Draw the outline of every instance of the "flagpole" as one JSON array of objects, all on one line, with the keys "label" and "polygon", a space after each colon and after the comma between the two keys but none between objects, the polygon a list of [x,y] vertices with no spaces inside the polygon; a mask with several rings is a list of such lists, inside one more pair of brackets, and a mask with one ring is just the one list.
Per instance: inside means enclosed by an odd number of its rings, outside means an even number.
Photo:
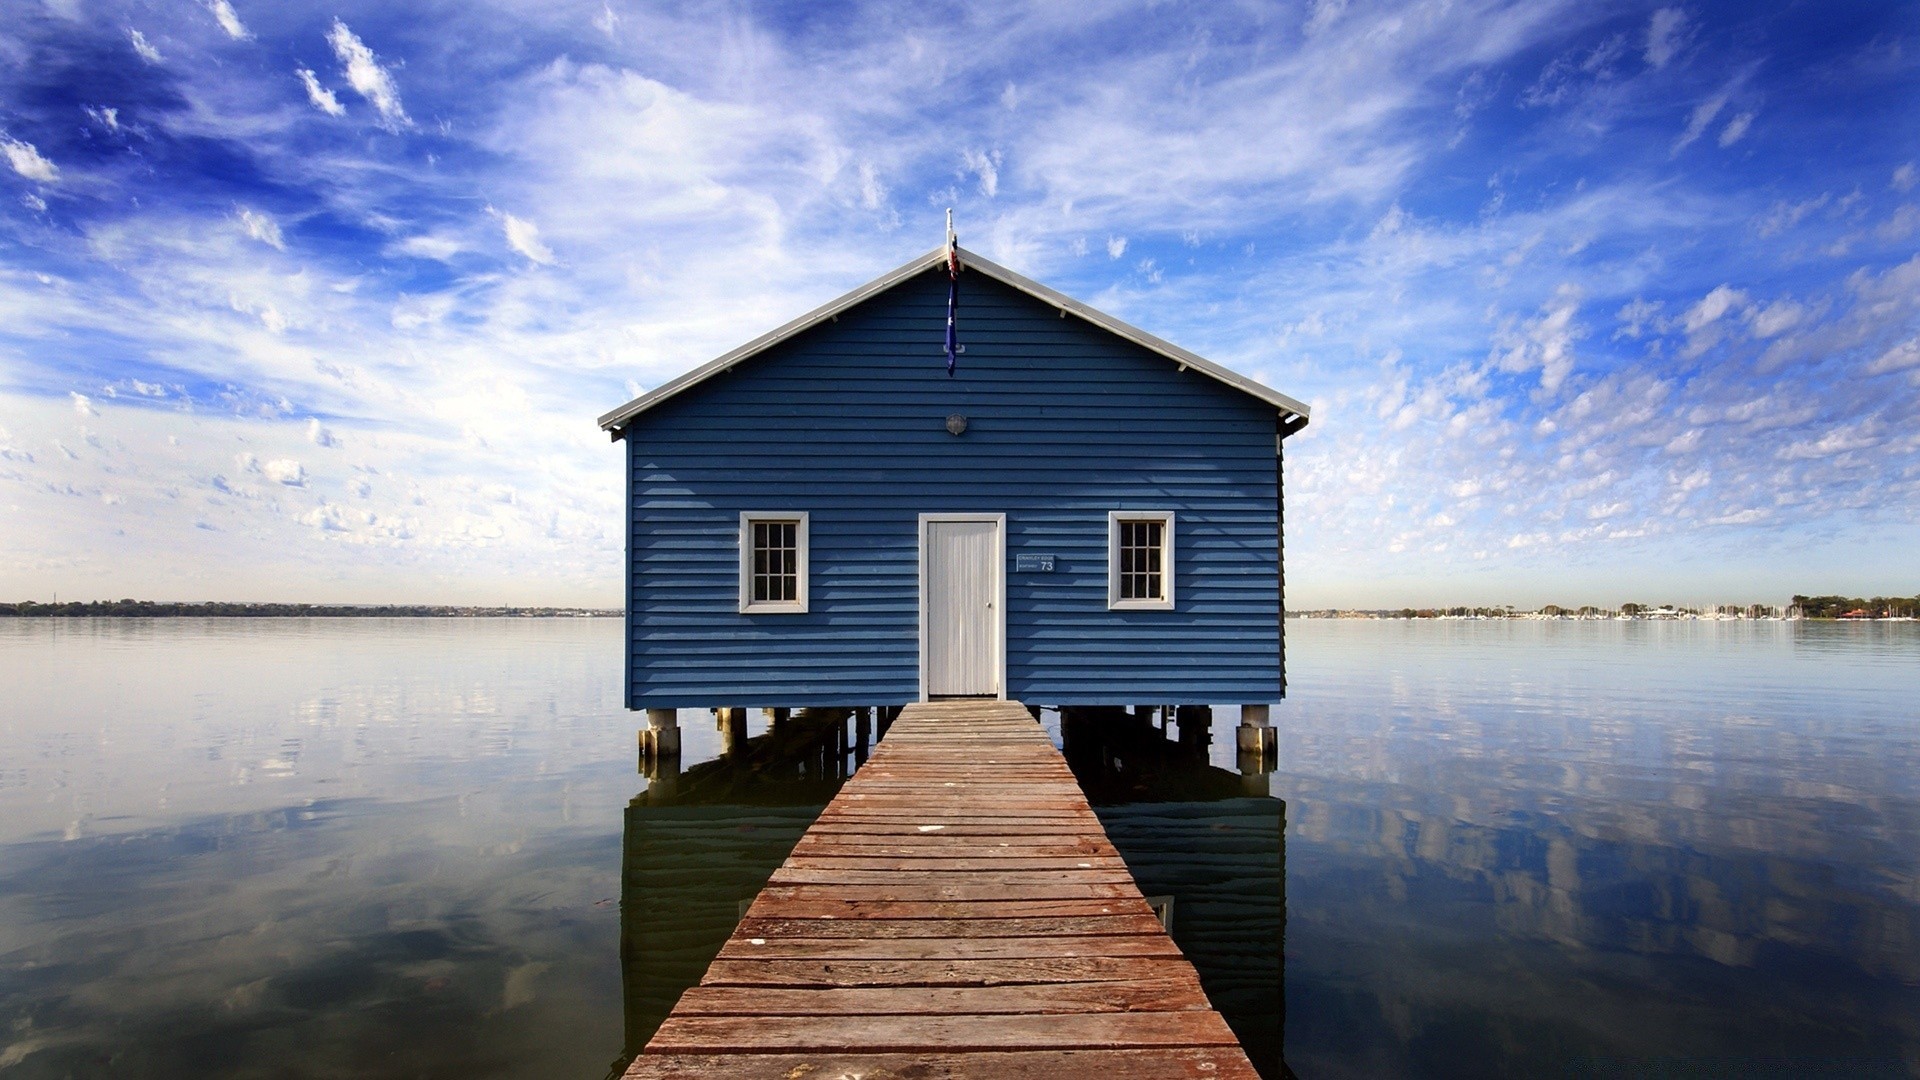
[{"label": "flagpole", "polygon": [[947,373],[950,378],[954,376],[959,349],[956,330],[957,284],[960,266],[958,257],[957,238],[954,232],[952,218],[953,210],[949,206],[947,214],[946,259],[949,276],[949,287],[945,336],[945,354]]}]

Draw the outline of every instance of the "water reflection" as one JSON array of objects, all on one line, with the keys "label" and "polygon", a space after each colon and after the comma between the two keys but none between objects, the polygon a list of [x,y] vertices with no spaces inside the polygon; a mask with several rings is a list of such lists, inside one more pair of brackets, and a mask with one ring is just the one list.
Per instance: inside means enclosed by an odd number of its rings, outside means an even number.
[{"label": "water reflection", "polygon": [[13,1079],[72,1077],[596,1075],[619,1046],[618,887],[621,807],[639,784],[623,752],[633,732],[619,705],[619,625],[609,620],[0,620],[0,973],[0,1075]]},{"label": "water reflection", "polygon": [[1920,819],[1912,699],[1920,633],[1873,628],[1857,642],[1797,626],[1461,626],[1412,629],[1379,624],[1295,634],[1296,698],[1275,717],[1282,731],[1274,787],[1291,805],[1288,1059],[1307,1075],[1920,1075]]},{"label": "water reflection", "polygon": [[[1238,768],[1230,709],[1184,724],[1128,721],[1062,732],[1076,770],[1148,891],[1175,896],[1173,931],[1250,1047],[1284,1036],[1286,1062],[1305,1076],[1920,1075],[1920,625],[1305,622],[1288,626],[1293,697],[1272,714],[1280,753],[1270,776]],[[5,1077],[595,1075],[650,1030],[641,969],[654,962],[695,979],[707,929],[672,938],[674,906],[637,926],[651,888],[695,887],[653,867],[696,855],[667,827],[732,806],[743,816],[705,831],[726,874],[698,904],[727,926],[860,747],[855,723],[782,765],[754,766],[756,737],[683,716],[685,770],[655,777],[635,801],[634,718],[620,707],[621,626],[613,620],[0,620],[0,1036]],[[1216,968],[1195,883],[1211,881],[1223,914]],[[1281,810],[1286,799],[1285,905],[1280,908],[1279,845],[1253,842]],[[1232,1005],[1226,961],[1246,964],[1250,1006]],[[1263,968],[1284,917],[1286,972]]]},{"label": "water reflection", "polygon": [[[1229,1024],[1264,1078],[1291,1077],[1283,1058],[1286,1017],[1283,964],[1286,917],[1285,844],[1286,804],[1268,796],[1268,770],[1256,756],[1239,756],[1237,772],[1210,764],[1214,717],[1205,709],[1066,709],[1058,719],[1063,753],[1115,846],[1147,896],[1169,901],[1169,931],[1198,973],[1209,998]],[[1232,745],[1232,727],[1225,727],[1226,743]]]},{"label": "water reflection", "polygon": [[868,710],[806,710],[775,720],[762,735],[749,738],[744,714],[719,719],[722,755],[683,770],[674,758],[643,761],[648,786],[626,806],[622,852],[620,950],[625,1016],[625,1048],[608,1075],[618,1077],[656,1031],[684,990],[697,983],[736,925],[746,904],[757,894],[847,778],[867,759],[875,719]]}]

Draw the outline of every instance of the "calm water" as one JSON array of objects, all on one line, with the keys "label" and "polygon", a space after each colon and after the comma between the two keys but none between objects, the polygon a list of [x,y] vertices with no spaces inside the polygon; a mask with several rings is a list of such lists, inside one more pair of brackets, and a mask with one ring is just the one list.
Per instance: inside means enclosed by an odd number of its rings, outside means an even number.
[{"label": "calm water", "polygon": [[[620,626],[616,620],[0,621],[0,1076],[604,1076],[684,974],[836,783],[837,745],[720,760],[722,740],[704,716],[683,715],[688,770],[670,793],[635,773],[632,718],[619,707]],[[1183,752],[1156,738],[1071,755],[1101,762],[1097,801],[1124,852],[1175,901],[1175,933],[1198,961],[1217,942],[1264,940],[1276,916],[1264,874],[1276,796],[1285,802],[1285,1004],[1270,1028],[1299,1076],[1920,1074],[1920,625],[1294,622],[1288,626],[1294,696],[1276,712],[1280,758],[1272,776],[1240,777],[1228,711]],[[1263,965],[1202,964],[1217,999],[1274,1000]]]}]

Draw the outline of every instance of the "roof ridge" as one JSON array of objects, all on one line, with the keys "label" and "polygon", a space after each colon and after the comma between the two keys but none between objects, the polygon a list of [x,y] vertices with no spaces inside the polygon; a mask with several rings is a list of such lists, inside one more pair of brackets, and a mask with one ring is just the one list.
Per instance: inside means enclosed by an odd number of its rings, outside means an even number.
[{"label": "roof ridge", "polygon": [[[963,269],[972,269],[1145,348],[1270,405],[1293,418],[1282,428],[1282,437],[1304,427],[1310,413],[1309,407],[1293,398],[997,264],[956,245]],[[803,315],[658,386],[599,418],[598,424],[619,440],[629,422],[645,411],[834,316],[927,270],[945,264],[947,249],[944,244]]]}]

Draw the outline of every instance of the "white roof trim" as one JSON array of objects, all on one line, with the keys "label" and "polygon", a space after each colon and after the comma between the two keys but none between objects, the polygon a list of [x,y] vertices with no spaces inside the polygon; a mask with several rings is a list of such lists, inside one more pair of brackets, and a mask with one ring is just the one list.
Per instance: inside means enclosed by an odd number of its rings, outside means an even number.
[{"label": "white roof trim", "polygon": [[[600,427],[617,433],[642,413],[757,354],[879,294],[912,277],[945,263],[947,250],[941,246],[864,285],[697,368],[667,382],[599,418]],[[972,253],[961,247],[959,253],[963,269],[979,272],[1255,398],[1298,420],[1289,430],[1303,426],[1311,411],[1305,404]]]}]

